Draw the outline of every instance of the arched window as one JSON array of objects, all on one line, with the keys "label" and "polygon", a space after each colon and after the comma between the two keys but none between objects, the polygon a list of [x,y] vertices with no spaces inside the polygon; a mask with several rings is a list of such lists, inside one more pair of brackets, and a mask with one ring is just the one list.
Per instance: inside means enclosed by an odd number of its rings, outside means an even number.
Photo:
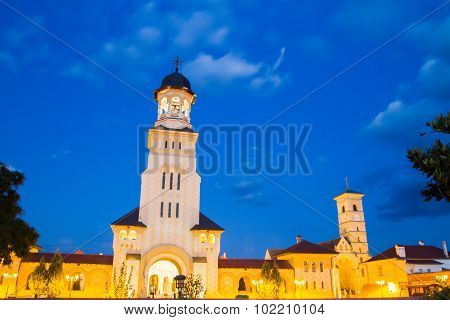
[{"label": "arched window", "polygon": [[176,203],[176,218],[179,218],[179,203]]},{"label": "arched window", "polygon": [[320,262],[319,267],[320,272],[323,272],[324,268],[323,262]]},{"label": "arched window", "polygon": [[176,148],[175,147],[175,141],[172,141],[172,149]]},{"label": "arched window", "polygon": [[308,281],[306,281],[305,284],[305,289],[308,289]]},{"label": "arched window", "polygon": [[345,206],[342,206],[342,213],[346,212],[345,211]]},{"label": "arched window", "polygon": [[312,272],[316,272],[316,266],[315,262],[312,262],[311,265]]},{"label": "arched window", "polygon": [[137,232],[135,230],[131,230],[128,234],[128,239],[131,240],[136,240],[137,238]]},{"label": "arched window", "polygon": [[165,186],[166,174],[164,171],[162,174],[162,189],[165,189]]},{"label": "arched window", "polygon": [[357,207],[354,203],[353,207],[353,211],[358,211],[357,208]]},{"label": "arched window", "polygon": [[304,261],[304,272],[307,272],[308,270],[308,262],[306,261]]},{"label": "arched window", "polygon": [[357,231],[359,231],[359,227],[357,225],[356,230]]},{"label": "arched window", "polygon": [[324,281],[322,281],[321,284],[321,288],[324,289]]},{"label": "arched window", "polygon": [[171,191],[173,187],[173,173],[170,173],[170,177],[169,188]]},{"label": "arched window", "polygon": [[199,238],[200,242],[201,243],[205,243],[207,242],[207,238],[205,234],[200,234]]},{"label": "arched window", "polygon": [[168,146],[168,141],[165,141],[165,147],[167,150]]},{"label": "arched window", "polygon": [[182,143],[180,141],[178,146],[179,148],[179,150],[181,150]]},{"label": "arched window", "polygon": [[316,289],[316,281],[313,281],[313,289]]},{"label": "arched window", "polygon": [[208,238],[208,242],[211,244],[215,244],[216,238],[214,234],[210,234]]},{"label": "arched window", "polygon": [[180,172],[179,174],[178,172],[177,179],[177,190],[180,190],[181,176]]},{"label": "arched window", "polygon": [[127,238],[127,231],[125,230],[121,230],[119,233],[119,239],[122,240],[126,240]]},{"label": "arched window", "polygon": [[85,277],[83,273],[79,273],[74,275],[78,275],[77,280],[73,281],[72,291],[83,291],[85,286]]},{"label": "arched window", "polygon": [[246,287],[245,280],[242,278],[239,279],[238,291],[246,291]]}]

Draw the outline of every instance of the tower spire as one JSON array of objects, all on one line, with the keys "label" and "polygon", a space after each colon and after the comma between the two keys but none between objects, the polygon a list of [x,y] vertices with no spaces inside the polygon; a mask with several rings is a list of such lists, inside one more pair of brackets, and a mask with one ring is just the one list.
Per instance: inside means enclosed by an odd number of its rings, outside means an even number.
[{"label": "tower spire", "polygon": [[345,191],[347,192],[349,189],[349,183],[347,175],[345,178],[346,187]]},{"label": "tower spire", "polygon": [[181,67],[182,60],[179,56],[176,56],[173,61],[173,65],[175,69],[175,72],[178,72],[179,70],[180,65]]}]

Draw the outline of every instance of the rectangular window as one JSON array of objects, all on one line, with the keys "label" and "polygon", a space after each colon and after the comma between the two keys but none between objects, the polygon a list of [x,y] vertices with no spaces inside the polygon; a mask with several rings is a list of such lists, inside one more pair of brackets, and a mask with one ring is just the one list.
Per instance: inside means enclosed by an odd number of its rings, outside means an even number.
[{"label": "rectangular window", "polygon": [[168,146],[168,141],[165,141],[165,147],[167,150]]},{"label": "rectangular window", "polygon": [[176,203],[176,218],[179,218],[179,203]]},{"label": "rectangular window", "polygon": [[321,284],[321,288],[324,289],[324,282],[322,280]]},{"label": "rectangular window", "polygon": [[163,201],[162,203],[161,201],[160,212],[160,217],[163,217],[164,205]]},{"label": "rectangular window", "polygon": [[182,143],[180,141],[178,146],[179,148],[179,150],[181,150]]},{"label": "rectangular window", "polygon": [[181,174],[179,173],[178,173],[177,180],[177,190],[180,190]]},{"label": "rectangular window", "polygon": [[175,147],[175,142],[173,140],[172,145],[172,149],[176,148]]},{"label": "rectangular window", "polygon": [[171,203],[169,203],[168,206],[168,216],[170,219],[171,215]]},{"label": "rectangular window", "polygon": [[173,173],[170,173],[170,177],[169,188],[171,191],[173,188]]},{"label": "rectangular window", "polygon": [[166,174],[167,173],[163,172],[162,177],[162,189],[165,189],[165,184]]}]

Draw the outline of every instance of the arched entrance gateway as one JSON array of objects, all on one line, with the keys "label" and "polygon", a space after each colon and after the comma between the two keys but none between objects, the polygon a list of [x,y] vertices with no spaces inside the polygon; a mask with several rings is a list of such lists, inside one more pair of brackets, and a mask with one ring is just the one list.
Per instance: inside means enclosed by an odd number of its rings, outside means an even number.
[{"label": "arched entrance gateway", "polygon": [[169,260],[163,259],[159,260],[151,265],[148,271],[148,278],[147,282],[148,294],[149,297],[162,298],[172,298],[176,292],[174,277],[180,274],[180,268],[173,262]]}]

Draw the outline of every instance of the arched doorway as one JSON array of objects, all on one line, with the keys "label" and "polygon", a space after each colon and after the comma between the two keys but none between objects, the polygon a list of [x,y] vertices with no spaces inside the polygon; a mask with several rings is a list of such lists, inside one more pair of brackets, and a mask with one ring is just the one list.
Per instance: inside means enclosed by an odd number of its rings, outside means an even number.
[{"label": "arched doorway", "polygon": [[158,298],[173,298],[175,291],[175,287],[173,278],[180,274],[179,267],[173,262],[169,260],[159,260],[149,267],[148,276],[148,296]]}]

